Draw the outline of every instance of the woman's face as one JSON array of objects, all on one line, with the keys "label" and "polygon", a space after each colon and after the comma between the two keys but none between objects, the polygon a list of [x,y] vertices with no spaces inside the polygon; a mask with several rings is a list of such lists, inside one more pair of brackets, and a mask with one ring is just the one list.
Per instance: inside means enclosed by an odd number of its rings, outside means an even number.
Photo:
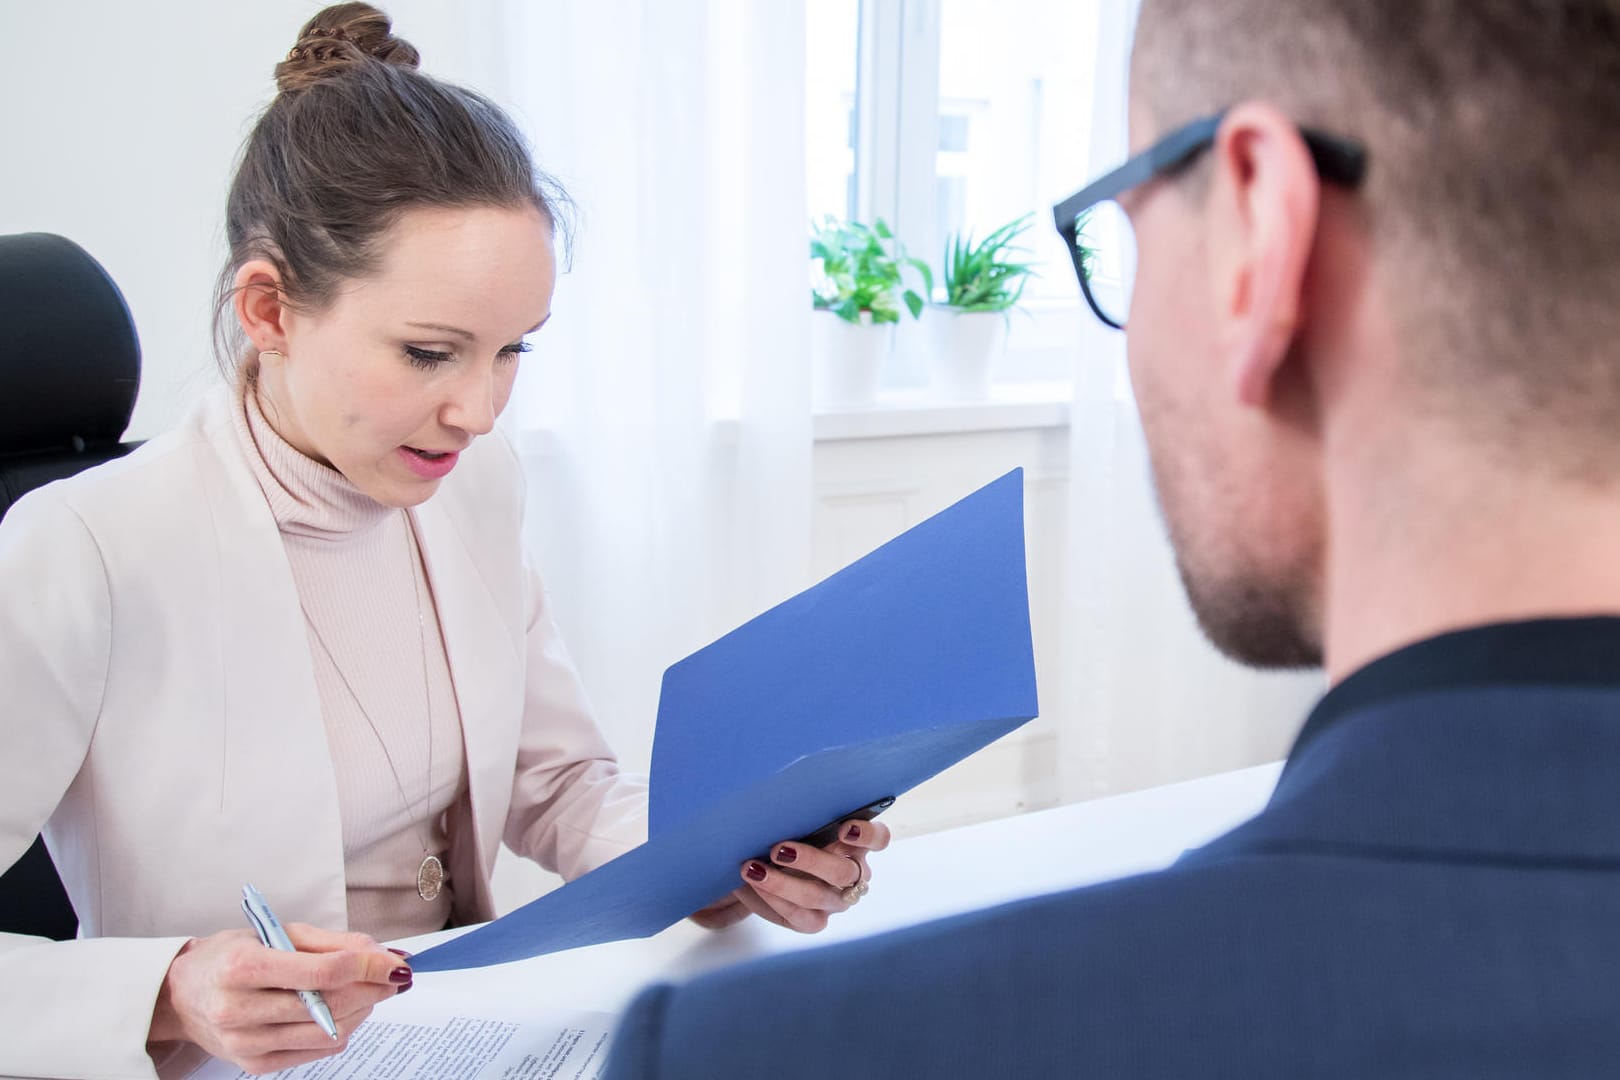
[{"label": "woman's face", "polygon": [[383,236],[381,265],[374,276],[341,285],[331,305],[313,313],[281,308],[281,356],[262,359],[259,379],[262,407],[279,434],[302,453],[336,468],[359,489],[386,506],[409,507],[428,500],[474,438],[489,432],[509,399],[525,336],[547,320],[556,276],[551,229],[536,208],[476,207],[411,209]]}]

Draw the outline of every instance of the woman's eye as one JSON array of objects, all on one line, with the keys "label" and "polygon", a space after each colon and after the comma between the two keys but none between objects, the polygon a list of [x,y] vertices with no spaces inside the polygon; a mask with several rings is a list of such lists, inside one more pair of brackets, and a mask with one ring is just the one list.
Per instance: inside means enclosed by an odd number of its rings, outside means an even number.
[{"label": "woman's eye", "polygon": [[532,351],[532,346],[527,342],[519,341],[503,347],[500,351],[499,358],[504,361],[513,361],[520,355]]},{"label": "woman's eye", "polygon": [[426,369],[430,369],[453,359],[453,355],[447,352],[425,349],[407,344],[404,349],[406,355],[412,366]]}]

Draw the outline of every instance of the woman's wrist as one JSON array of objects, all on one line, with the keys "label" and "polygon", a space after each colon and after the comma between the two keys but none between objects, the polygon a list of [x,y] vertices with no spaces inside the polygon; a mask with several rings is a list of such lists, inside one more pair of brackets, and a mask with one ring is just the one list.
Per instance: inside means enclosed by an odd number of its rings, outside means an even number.
[{"label": "woman's wrist", "polygon": [[175,965],[196,943],[196,938],[187,941],[176,954],[166,972],[154,1005],[148,1037],[148,1044],[184,1041],[186,1036],[184,1024],[174,1004],[172,992]]}]

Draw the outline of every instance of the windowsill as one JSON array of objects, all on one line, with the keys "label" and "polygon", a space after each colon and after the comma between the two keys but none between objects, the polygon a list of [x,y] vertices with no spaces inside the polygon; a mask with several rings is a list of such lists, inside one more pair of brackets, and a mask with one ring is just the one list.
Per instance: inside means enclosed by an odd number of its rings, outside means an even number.
[{"label": "windowsill", "polygon": [[[941,401],[926,388],[881,391],[872,405],[816,410],[813,416],[813,441],[820,442],[1066,427],[1070,421],[1073,387],[1069,382],[1003,384],[992,388],[988,398],[977,401]],[[563,443],[556,432],[538,427],[509,432],[516,448],[524,460],[561,456]],[[715,434],[722,442],[735,443],[738,423],[733,417],[714,421]]]},{"label": "windowsill", "polygon": [[1069,382],[1013,384],[992,387],[988,398],[976,401],[941,401],[925,389],[881,391],[876,401],[866,406],[817,409],[813,418],[814,438],[816,442],[1058,427],[1068,426],[1073,389]]}]

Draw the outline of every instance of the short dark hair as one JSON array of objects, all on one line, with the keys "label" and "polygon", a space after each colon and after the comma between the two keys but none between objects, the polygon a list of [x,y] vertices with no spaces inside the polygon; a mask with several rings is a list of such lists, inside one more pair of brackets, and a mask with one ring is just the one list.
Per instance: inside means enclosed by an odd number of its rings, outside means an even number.
[{"label": "short dark hair", "polygon": [[1354,138],[1369,148],[1369,174],[1359,196],[1376,257],[1393,273],[1391,309],[1414,349],[1413,385],[1482,430],[1534,423],[1541,437],[1550,419],[1563,434],[1563,465],[1611,470],[1620,430],[1620,0],[1143,0],[1132,66],[1132,93],[1164,128],[1244,100],[1270,100],[1300,122]]},{"label": "short dark hair", "polygon": [[236,367],[225,318],[237,268],[254,257],[270,260],[281,274],[284,303],[315,311],[325,306],[343,281],[362,277],[376,268],[378,239],[406,210],[417,207],[534,206],[555,230],[564,229],[568,198],[557,183],[534,166],[526,141],[502,109],[476,92],[419,73],[417,49],[392,34],[388,16],[368,3],[343,3],[323,9],[305,24],[289,54],[274,70],[279,93],[261,115],[246,140],[227,201],[226,232],[230,254],[216,290],[215,327],[222,363]]}]

